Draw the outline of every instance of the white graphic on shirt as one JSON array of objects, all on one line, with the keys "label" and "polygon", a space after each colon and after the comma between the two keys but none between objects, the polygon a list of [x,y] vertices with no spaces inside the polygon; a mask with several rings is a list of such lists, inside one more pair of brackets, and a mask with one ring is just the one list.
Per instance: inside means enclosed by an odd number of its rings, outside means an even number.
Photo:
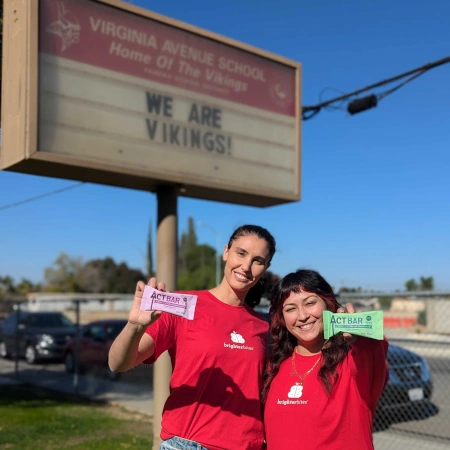
[{"label": "white graphic on shirt", "polygon": [[224,343],[224,347],[226,348],[242,350],[254,350],[254,346],[242,345],[246,342],[242,335],[234,331],[230,334],[232,344],[225,342]]},{"label": "white graphic on shirt", "polygon": [[245,341],[243,337],[239,334],[234,331],[230,334],[232,342],[237,343],[245,343]]},{"label": "white graphic on shirt", "polygon": [[55,34],[61,38],[62,44],[61,50],[62,52],[74,43],[79,42],[81,28],[74,14],[66,9],[66,4],[59,0],[56,4],[58,15],[58,20],[48,25],[46,31],[50,33]]},{"label": "white graphic on shirt", "polygon": [[288,395],[289,398],[299,398],[302,396],[303,386],[298,383],[295,384],[295,385],[291,387],[289,392]]}]

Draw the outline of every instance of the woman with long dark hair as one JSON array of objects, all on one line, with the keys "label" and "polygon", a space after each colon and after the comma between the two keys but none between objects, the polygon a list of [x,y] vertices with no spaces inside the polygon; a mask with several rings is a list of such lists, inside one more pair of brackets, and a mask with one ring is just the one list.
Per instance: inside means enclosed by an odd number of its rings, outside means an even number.
[{"label": "woman with long dark hair", "polygon": [[[263,383],[264,417],[268,450],[284,450],[292,448],[303,448],[309,450],[373,450],[372,434],[373,418],[378,400],[388,379],[388,374],[386,358],[388,345],[386,340],[382,341],[360,337],[338,334],[325,341],[322,311],[340,312],[344,310],[338,303],[331,287],[318,272],[311,270],[299,270],[285,276],[276,286],[273,292],[270,309],[273,346]],[[349,312],[353,311],[352,305],[347,305]]]},{"label": "woman with long dark hair", "polygon": [[[266,229],[253,225],[245,225],[235,230],[224,250],[223,257],[225,264],[223,281],[211,290],[190,292],[198,297],[193,321],[175,315],[153,311],[140,311],[140,305],[145,284],[138,283],[128,323],[112,345],[109,356],[110,369],[119,372],[126,371],[140,363],[151,364],[167,349],[172,361],[173,371],[170,384],[170,395],[165,405],[162,418],[161,450],[183,449],[208,450],[261,450],[264,439],[260,394],[262,386],[262,375],[267,351],[268,325],[262,315],[253,310],[263,291],[260,280],[270,263],[275,251],[275,240]],[[155,278],[148,283],[153,287],[164,289],[163,284],[156,285]]]}]

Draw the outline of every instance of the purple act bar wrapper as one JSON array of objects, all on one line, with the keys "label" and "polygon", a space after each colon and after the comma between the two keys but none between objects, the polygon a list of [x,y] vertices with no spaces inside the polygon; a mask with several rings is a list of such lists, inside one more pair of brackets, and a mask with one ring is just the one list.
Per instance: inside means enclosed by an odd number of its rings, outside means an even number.
[{"label": "purple act bar wrapper", "polygon": [[146,284],[141,302],[140,310],[144,311],[157,310],[166,312],[183,317],[189,320],[193,320],[198,296],[189,294],[183,294],[167,292],[162,292],[147,285]]}]

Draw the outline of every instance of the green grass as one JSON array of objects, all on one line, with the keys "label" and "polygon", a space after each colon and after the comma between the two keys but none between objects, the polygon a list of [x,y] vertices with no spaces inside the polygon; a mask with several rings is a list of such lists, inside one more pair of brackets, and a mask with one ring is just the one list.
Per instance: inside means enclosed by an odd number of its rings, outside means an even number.
[{"label": "green grass", "polygon": [[14,385],[12,386],[0,386],[0,449],[23,450],[27,449],[40,450],[56,450],[60,449],[83,450],[113,450],[117,449],[150,450],[152,446],[151,432],[153,428],[148,417],[128,412],[118,407],[85,401],[63,394],[24,385]]}]

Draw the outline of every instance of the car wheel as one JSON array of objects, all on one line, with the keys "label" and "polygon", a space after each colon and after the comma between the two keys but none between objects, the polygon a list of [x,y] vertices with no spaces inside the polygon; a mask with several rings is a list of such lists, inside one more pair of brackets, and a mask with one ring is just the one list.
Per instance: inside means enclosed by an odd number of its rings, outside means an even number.
[{"label": "car wheel", "polygon": [[72,352],[67,352],[64,357],[64,362],[66,371],[69,373],[73,373],[75,369],[75,360]]},{"label": "car wheel", "polygon": [[9,354],[7,350],[6,344],[2,341],[0,343],[0,357],[3,358],[8,358],[9,356]]},{"label": "car wheel", "polygon": [[31,344],[27,346],[25,353],[25,358],[28,364],[34,364],[37,362],[37,358],[36,349]]}]

